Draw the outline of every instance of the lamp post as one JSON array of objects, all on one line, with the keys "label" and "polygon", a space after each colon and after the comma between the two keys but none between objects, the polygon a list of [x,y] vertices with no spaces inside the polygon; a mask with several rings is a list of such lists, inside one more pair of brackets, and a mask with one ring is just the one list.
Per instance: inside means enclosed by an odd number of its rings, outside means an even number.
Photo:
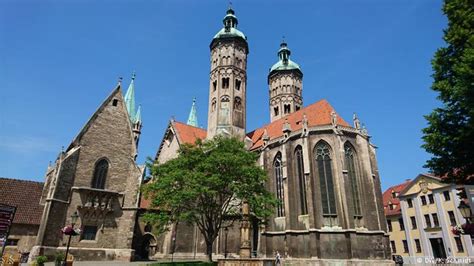
[{"label": "lamp post", "polygon": [[466,204],[466,202],[461,200],[460,204],[459,204],[458,208],[461,214],[466,221],[466,224],[470,224],[471,212],[470,206]]},{"label": "lamp post", "polygon": [[227,243],[228,229],[226,226],[224,229],[225,242],[224,251],[224,255],[226,259],[228,254],[227,249]]},{"label": "lamp post", "polygon": [[[76,210],[71,216],[71,224],[72,232],[74,232],[74,226],[77,221],[77,220],[79,216]],[[69,234],[69,237],[66,250],[64,261],[64,265],[68,264],[67,263],[67,259],[69,251],[70,244],[73,233]]]}]

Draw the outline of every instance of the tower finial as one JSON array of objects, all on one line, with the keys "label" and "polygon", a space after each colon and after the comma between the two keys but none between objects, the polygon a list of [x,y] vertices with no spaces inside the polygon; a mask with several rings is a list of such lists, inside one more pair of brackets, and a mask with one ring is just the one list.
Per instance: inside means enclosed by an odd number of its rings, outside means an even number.
[{"label": "tower finial", "polygon": [[194,96],[192,106],[188,117],[187,124],[196,127],[198,127],[197,111],[196,108],[196,99]]},{"label": "tower finial", "polygon": [[132,78],[131,76],[132,81],[135,80],[136,76],[136,72],[134,70],[132,73]]},{"label": "tower finial", "polygon": [[118,78],[118,85],[121,85],[123,79],[120,75]]}]

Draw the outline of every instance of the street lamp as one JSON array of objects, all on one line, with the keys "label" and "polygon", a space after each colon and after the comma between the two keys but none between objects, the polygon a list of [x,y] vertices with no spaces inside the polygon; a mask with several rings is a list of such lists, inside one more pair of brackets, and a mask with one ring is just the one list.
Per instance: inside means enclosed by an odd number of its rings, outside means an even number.
[{"label": "street lamp", "polygon": [[67,247],[64,260],[64,264],[62,265],[67,265],[67,260],[70,244],[72,235],[74,235],[74,226],[77,221],[77,220],[79,216],[76,210],[71,216],[71,229],[72,229],[69,235],[68,244],[67,242]]},{"label": "street lamp", "polygon": [[470,206],[466,204],[467,203],[461,200],[460,204],[459,204],[458,208],[461,214],[466,221],[467,224],[471,223],[470,222],[471,215],[471,211]]},{"label": "street lamp", "polygon": [[224,229],[225,242],[224,251],[224,255],[226,259],[228,254],[227,249],[227,243],[228,229],[226,226]]}]

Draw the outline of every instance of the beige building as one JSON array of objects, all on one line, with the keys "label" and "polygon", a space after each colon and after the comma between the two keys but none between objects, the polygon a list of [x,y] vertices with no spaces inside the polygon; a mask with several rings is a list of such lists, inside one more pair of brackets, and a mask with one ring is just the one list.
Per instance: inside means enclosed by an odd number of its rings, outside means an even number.
[{"label": "beige building", "polygon": [[[472,240],[469,235],[464,235],[458,236],[453,234],[451,228],[457,224],[463,224],[465,221],[458,209],[460,200],[457,194],[457,185],[442,183],[440,178],[427,174],[420,174],[413,181],[402,184],[403,188],[398,192],[389,188],[384,194],[394,191],[393,196],[398,195],[399,201],[395,200],[384,200],[384,204],[390,236],[392,252],[394,254],[401,255],[405,259],[409,259],[406,257],[430,257],[439,258],[456,257],[461,258],[463,257],[474,256],[474,252]],[[400,209],[399,215],[391,215],[391,208],[396,208]],[[398,202],[399,206],[392,206]]]}]

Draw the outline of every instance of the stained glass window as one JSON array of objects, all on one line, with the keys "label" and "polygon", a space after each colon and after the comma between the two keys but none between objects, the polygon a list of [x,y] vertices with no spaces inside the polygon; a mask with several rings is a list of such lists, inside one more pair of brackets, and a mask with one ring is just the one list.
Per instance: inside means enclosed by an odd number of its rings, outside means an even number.
[{"label": "stained glass window", "polygon": [[276,190],[277,198],[280,202],[278,206],[277,207],[277,217],[280,217],[285,216],[284,201],[284,192],[283,177],[282,166],[281,155],[279,152],[275,157],[273,165],[274,169],[274,174],[276,186]]}]

